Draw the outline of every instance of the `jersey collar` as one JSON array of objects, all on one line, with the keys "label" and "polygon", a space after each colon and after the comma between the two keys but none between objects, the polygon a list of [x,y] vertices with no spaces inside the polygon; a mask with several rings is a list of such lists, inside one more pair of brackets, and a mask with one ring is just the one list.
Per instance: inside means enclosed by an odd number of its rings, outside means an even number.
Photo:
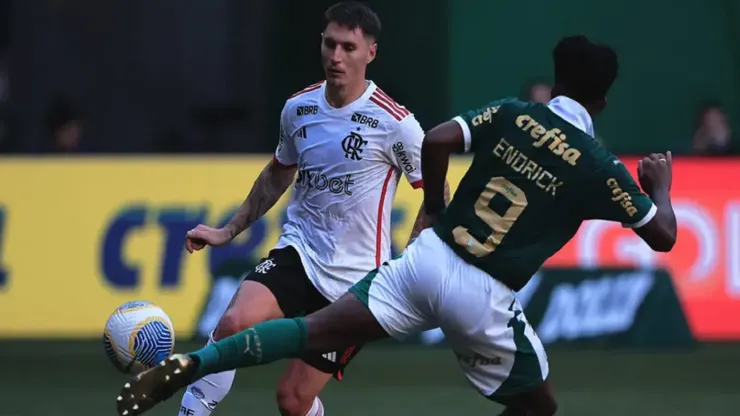
[{"label": "jersey collar", "polygon": [[582,131],[593,137],[595,136],[592,118],[584,107],[576,101],[566,96],[557,96],[549,101],[547,105],[550,110],[562,118]]},{"label": "jersey collar", "polygon": [[366,80],[366,88],[363,94],[359,98],[345,106],[340,108],[336,108],[330,105],[326,99],[326,80],[322,85],[320,89],[320,97],[319,103],[326,112],[335,114],[342,113],[348,113],[363,105],[375,91],[377,87],[374,82],[370,80]]}]

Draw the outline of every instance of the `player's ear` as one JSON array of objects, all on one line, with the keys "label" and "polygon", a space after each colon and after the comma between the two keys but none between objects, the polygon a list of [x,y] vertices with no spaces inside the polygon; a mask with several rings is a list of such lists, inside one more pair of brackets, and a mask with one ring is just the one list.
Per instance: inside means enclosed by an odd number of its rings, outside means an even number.
[{"label": "player's ear", "polygon": [[367,60],[367,64],[369,64],[374,60],[377,55],[377,42],[376,44],[375,42],[370,45]]}]

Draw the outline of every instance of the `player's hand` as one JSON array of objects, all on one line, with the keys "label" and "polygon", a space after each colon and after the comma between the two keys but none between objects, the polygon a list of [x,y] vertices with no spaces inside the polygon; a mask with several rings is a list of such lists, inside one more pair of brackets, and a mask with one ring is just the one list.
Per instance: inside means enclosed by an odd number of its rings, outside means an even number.
[{"label": "player's hand", "polygon": [[670,191],[672,180],[672,155],[669,150],[665,155],[660,153],[654,153],[638,162],[638,177],[640,184],[645,192],[650,195],[659,190]]},{"label": "player's hand", "polygon": [[201,224],[186,233],[185,247],[189,253],[201,250],[207,246],[219,247],[229,243],[232,239],[230,231],[225,228],[214,228]]}]

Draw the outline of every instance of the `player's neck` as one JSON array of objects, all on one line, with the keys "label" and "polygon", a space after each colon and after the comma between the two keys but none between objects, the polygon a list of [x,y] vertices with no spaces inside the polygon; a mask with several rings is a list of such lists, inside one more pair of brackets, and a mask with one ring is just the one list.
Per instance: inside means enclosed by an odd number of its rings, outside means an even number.
[{"label": "player's neck", "polygon": [[350,104],[360,98],[368,87],[366,80],[362,79],[361,81],[341,86],[333,86],[327,83],[325,91],[325,97],[328,103],[334,108],[341,108]]}]

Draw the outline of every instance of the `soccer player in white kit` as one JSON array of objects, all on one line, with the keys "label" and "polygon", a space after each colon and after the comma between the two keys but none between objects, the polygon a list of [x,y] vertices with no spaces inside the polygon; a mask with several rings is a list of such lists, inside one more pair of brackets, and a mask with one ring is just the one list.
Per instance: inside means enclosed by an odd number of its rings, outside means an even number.
[{"label": "soccer player in white kit", "polygon": [[[326,25],[322,36],[321,51],[326,80],[307,87],[288,99],[281,113],[279,142],[273,159],[260,174],[245,202],[227,225],[219,229],[201,225],[188,233],[185,246],[191,253],[207,246],[220,246],[228,243],[268,211],[295,180],[295,187],[287,212],[287,219],[277,245],[246,277],[212,335],[212,341],[221,339],[264,321],[314,312],[334,301],[369,272],[391,257],[391,209],[400,176],[404,175],[414,188],[421,188],[420,150],[424,132],[412,114],[365,77],[367,65],[375,59],[381,23],[375,13],[364,4],[348,2],[334,5],[325,12]],[[278,385],[277,400],[282,416],[323,415],[323,406],[317,395],[334,374],[340,380],[343,369],[360,347],[348,345],[344,349],[322,354],[308,354],[291,362]],[[208,416],[228,392],[236,375],[233,370],[204,377],[187,387],[179,412],[183,416]],[[412,237],[422,229],[416,226]]]}]

